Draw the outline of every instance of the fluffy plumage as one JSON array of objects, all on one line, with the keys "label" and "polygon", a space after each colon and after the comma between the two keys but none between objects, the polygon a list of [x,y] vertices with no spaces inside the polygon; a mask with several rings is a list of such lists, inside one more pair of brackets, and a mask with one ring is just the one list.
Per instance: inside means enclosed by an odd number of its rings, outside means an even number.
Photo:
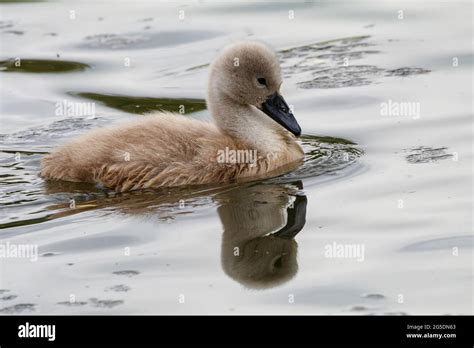
[{"label": "fluffy plumage", "polygon": [[[138,120],[116,126],[92,131],[61,147],[43,159],[41,174],[45,179],[98,183],[120,192],[130,190],[168,186],[221,183],[274,175],[299,162],[303,157],[303,151],[293,135],[261,111],[259,107],[264,99],[280,89],[281,79],[278,61],[273,51],[263,44],[254,42],[243,42],[227,47],[211,66],[207,103],[215,122],[200,121],[184,116],[163,112],[147,115]],[[234,151],[243,150],[253,151],[258,155],[255,163],[231,163],[219,161],[219,156],[226,148]],[[258,76],[265,76],[268,87],[262,88],[255,81]]]}]

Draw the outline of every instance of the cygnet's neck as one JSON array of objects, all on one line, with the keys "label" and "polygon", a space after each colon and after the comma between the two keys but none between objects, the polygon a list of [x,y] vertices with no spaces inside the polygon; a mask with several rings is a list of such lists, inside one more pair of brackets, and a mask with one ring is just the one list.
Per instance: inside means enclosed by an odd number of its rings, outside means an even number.
[{"label": "cygnet's neck", "polygon": [[245,143],[251,150],[257,150],[258,155],[263,157],[289,151],[294,147],[296,152],[301,149],[294,136],[285,130],[269,117],[257,108],[250,105],[241,104],[222,93],[218,91],[210,91],[207,100],[208,107],[217,125],[221,130],[240,142]]}]

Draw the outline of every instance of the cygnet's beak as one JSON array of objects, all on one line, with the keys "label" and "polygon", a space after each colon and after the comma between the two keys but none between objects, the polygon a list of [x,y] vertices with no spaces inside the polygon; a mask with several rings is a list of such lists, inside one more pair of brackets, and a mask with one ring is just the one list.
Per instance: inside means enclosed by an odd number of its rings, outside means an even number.
[{"label": "cygnet's beak", "polygon": [[283,97],[277,92],[276,92],[268,97],[266,101],[262,105],[262,111],[279,124],[296,136],[301,136],[301,129],[290,109]]}]

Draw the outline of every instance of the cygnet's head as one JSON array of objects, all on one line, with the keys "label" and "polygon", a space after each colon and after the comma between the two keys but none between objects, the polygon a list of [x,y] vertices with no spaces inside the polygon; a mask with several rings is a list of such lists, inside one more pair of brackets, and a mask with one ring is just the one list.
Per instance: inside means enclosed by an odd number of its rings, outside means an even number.
[{"label": "cygnet's head", "polygon": [[[275,52],[263,43],[251,41],[245,41],[232,44],[224,49],[211,66],[209,82],[209,97],[211,112],[216,113],[212,108],[219,106],[210,104],[216,103],[224,98],[235,105],[252,106],[258,109],[282,127],[296,136],[301,135],[301,129],[287,104],[279,92],[282,81],[279,62]],[[220,109],[216,112],[224,113]]]}]

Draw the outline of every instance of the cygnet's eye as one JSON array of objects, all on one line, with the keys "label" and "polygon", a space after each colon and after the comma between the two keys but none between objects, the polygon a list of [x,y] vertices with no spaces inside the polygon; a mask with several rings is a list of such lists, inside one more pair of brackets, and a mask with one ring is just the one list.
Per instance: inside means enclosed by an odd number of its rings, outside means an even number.
[{"label": "cygnet's eye", "polygon": [[260,78],[257,78],[258,83],[263,86],[266,86],[267,84],[266,79],[262,77],[258,77]]}]

